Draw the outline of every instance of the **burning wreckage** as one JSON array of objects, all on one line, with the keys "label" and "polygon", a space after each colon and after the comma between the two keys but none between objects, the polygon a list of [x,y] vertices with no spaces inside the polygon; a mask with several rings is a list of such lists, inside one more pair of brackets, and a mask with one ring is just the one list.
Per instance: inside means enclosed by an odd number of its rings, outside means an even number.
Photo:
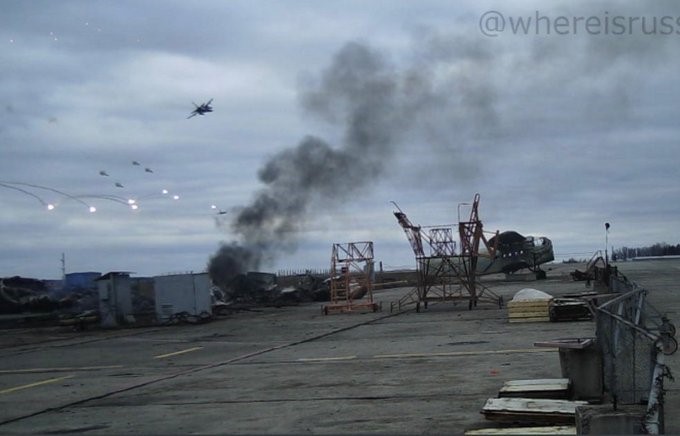
[{"label": "burning wreckage", "polygon": [[246,273],[240,273],[227,282],[214,286],[211,292],[214,314],[224,314],[233,309],[254,306],[273,306],[278,307],[298,304],[302,302],[319,301],[328,301],[330,293],[330,279],[309,273],[297,276],[294,285],[286,286],[280,286],[277,274],[262,272],[251,271]]}]

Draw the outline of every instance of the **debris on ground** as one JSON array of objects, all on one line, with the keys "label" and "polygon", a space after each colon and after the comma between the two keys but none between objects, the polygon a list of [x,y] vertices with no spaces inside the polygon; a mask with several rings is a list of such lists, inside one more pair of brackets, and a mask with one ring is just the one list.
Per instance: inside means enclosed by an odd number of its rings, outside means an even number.
[{"label": "debris on ground", "polygon": [[587,302],[577,298],[554,298],[549,305],[549,315],[551,321],[570,321],[589,320],[593,319],[593,315]]}]

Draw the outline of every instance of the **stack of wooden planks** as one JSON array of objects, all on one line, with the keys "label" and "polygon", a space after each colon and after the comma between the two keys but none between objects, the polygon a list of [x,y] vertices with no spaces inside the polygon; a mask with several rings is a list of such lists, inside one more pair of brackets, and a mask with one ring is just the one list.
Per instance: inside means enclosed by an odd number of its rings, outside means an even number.
[{"label": "stack of wooden planks", "polygon": [[543,426],[541,427],[536,427],[486,428],[466,431],[464,436],[497,435],[576,435],[577,431],[576,426]]},{"label": "stack of wooden planks", "polygon": [[533,300],[529,301],[511,301],[507,303],[508,311],[508,320],[510,323],[525,322],[539,322],[550,321],[550,300]]},{"label": "stack of wooden planks", "polygon": [[532,398],[565,399],[569,398],[570,382],[569,378],[558,378],[556,379],[540,379],[514,380],[506,381],[499,392],[499,397]]},{"label": "stack of wooden planks", "polygon": [[582,405],[587,405],[588,403],[584,401],[574,401],[555,399],[508,398],[489,398],[481,411],[487,419],[511,423],[524,423],[531,424],[538,423],[561,424],[574,425],[576,407]]},{"label": "stack of wooden planks", "polygon": [[587,405],[586,401],[569,401],[570,387],[570,380],[565,377],[555,379],[535,379],[506,381],[499,392],[499,398],[489,398],[481,411],[488,420],[497,421],[502,427],[482,428],[466,431],[465,435],[485,435],[518,434],[536,435],[551,434],[577,434],[575,423],[576,406]]},{"label": "stack of wooden planks", "polygon": [[510,323],[521,322],[535,322],[550,321],[550,304],[552,296],[544,292],[530,288],[524,288],[516,293],[511,301],[507,303],[508,311],[508,319]]}]

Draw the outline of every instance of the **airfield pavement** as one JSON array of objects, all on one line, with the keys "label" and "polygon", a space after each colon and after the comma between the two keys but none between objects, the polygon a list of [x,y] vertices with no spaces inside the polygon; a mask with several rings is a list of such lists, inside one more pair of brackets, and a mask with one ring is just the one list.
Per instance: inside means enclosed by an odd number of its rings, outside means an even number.
[{"label": "airfield pavement", "polygon": [[[389,305],[410,289],[398,288],[375,292],[376,301],[382,302],[383,312],[322,315],[319,303],[238,313],[206,324],[76,332],[60,329],[9,329],[0,331],[0,434],[211,434],[259,433],[294,434],[317,433],[455,434],[488,425],[480,411],[487,398],[495,397],[505,380],[561,377],[557,350],[533,347],[534,342],[569,337],[594,337],[596,324],[591,321],[569,322],[507,323],[507,309],[483,303],[469,311],[466,304],[434,303],[426,310],[390,314]],[[678,324],[680,303],[677,288],[680,277],[680,260],[618,263],[620,271],[649,291],[649,300]],[[583,282],[571,282],[567,273],[580,265],[554,264],[545,281],[519,282],[489,281],[490,287],[508,302],[518,290],[529,286],[557,296],[586,290]],[[666,381],[666,432],[680,434],[680,384]],[[680,375],[678,352],[666,360],[673,371]]]}]

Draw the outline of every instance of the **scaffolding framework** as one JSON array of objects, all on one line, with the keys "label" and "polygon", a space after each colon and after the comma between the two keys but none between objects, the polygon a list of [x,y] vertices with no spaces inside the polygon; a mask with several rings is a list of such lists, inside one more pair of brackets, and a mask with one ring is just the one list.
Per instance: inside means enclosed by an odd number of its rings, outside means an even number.
[{"label": "scaffolding framework", "polygon": [[374,312],[378,310],[379,306],[373,299],[373,287],[374,265],[373,243],[371,241],[363,242],[335,243],[332,248],[330,279],[330,303],[322,307],[325,315],[334,312],[350,312],[360,310],[370,310]]},{"label": "scaffolding framework", "polygon": [[[399,301],[399,306],[414,303],[418,312],[422,306],[426,309],[429,302],[467,300],[469,309],[475,307],[479,301],[494,303],[502,308],[503,302],[502,298],[478,281],[476,272],[480,243],[486,246],[486,255],[493,257],[497,248],[487,242],[478,213],[479,194],[475,194],[469,219],[458,223],[458,232],[460,239],[460,253],[456,254],[456,243],[453,239],[453,228],[441,226],[430,228],[427,234],[421,226],[414,225],[396,204],[397,210],[394,214],[405,233],[415,255],[417,278],[417,288]],[[424,252],[427,245],[428,253]]]}]

